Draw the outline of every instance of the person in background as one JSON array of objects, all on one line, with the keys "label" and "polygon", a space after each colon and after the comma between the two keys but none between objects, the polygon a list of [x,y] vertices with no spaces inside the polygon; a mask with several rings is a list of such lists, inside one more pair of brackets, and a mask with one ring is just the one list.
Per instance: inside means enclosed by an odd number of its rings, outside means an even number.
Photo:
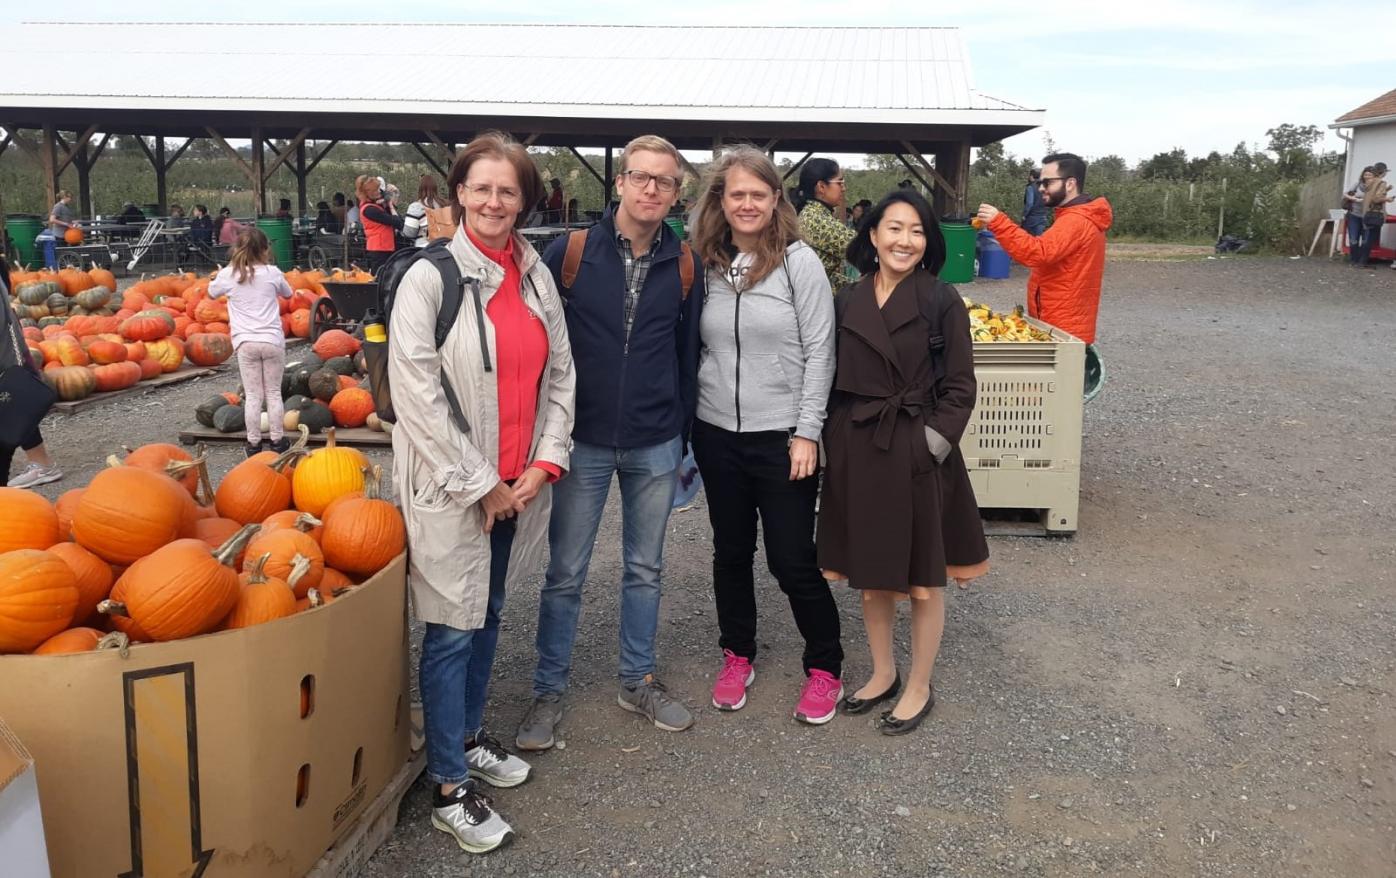
[{"label": "person in background", "polygon": [[[966,466],[957,445],[975,406],[976,390],[968,316],[959,293],[936,277],[946,259],[945,241],[931,206],[916,190],[898,188],[873,207],[848,250],[848,259],[862,274],[861,280],[841,291],[836,304],[838,319],[837,368],[823,436],[828,465],[824,475],[817,539],[819,564],[826,579],[859,589],[873,668],[870,680],[839,703],[844,713],[862,714],[898,694],[902,684],[893,647],[897,600],[911,598],[911,668],[900,699],[878,724],[883,734],[897,736],[915,730],[934,705],[932,674],[944,626],[944,587],[949,576],[963,585],[988,571],[988,549]],[[926,340],[936,334],[945,339],[939,365]]]},{"label": "person in background", "polygon": [[230,253],[228,265],[218,272],[208,287],[210,298],[228,298],[229,325],[245,394],[244,412],[246,433],[246,456],[250,457],[263,449],[260,422],[264,403],[269,427],[270,449],[278,453],[286,451],[290,444],[283,431],[284,411],[281,390],[285,361],[285,342],[277,298],[291,298],[293,292],[280,269],[273,264],[269,240],[259,228],[250,227],[240,232]]},{"label": "person in background", "polygon": [[1361,231],[1360,244],[1351,250],[1352,263],[1359,267],[1370,267],[1371,250],[1380,245],[1380,238],[1386,222],[1387,206],[1393,199],[1391,187],[1384,178],[1387,170],[1385,163],[1378,162],[1371,167],[1371,176],[1361,200],[1356,206],[1361,215]]},{"label": "person in background", "polygon": [[1101,361],[1094,345],[1105,261],[1106,233],[1113,221],[1112,207],[1105,198],[1085,195],[1086,162],[1074,153],[1055,153],[1044,158],[1038,183],[1045,205],[1056,210],[1052,226],[1037,237],[1018,226],[991,204],[980,204],[977,216],[1012,259],[1032,269],[1027,280],[1027,308],[1030,316],[1067,331],[1087,344],[1087,391],[1097,387]]},{"label": "person in background", "polygon": [[898,186],[899,189],[915,189],[913,179],[907,178],[899,181]]},{"label": "person in background", "polygon": [[843,221],[846,182],[839,165],[829,158],[810,158],[801,167],[798,184],[790,193],[790,202],[798,214],[801,234],[806,243],[813,247],[824,267],[831,289],[836,290],[845,284],[844,253],[855,234]]},{"label": "person in background", "polygon": [[316,228],[319,232],[327,234],[338,234],[341,229],[340,223],[328,202],[320,201],[316,203]]},{"label": "person in background", "polygon": [[343,231],[346,227],[346,217],[347,209],[345,195],[341,192],[337,192],[332,196],[331,203],[331,210],[338,224],[338,230]]},{"label": "person in background", "polygon": [[[675,492],[677,470],[693,417],[698,353],[698,320],[704,297],[693,255],[663,221],[684,180],[676,147],[661,137],[649,135],[635,138],[623,150],[614,184],[621,203],[584,235],[584,248],[570,287],[564,287],[570,235],[558,238],[545,250],[544,261],[565,298],[568,334],[577,370],[577,401],[571,474],[554,487],[555,506],[549,529],[549,564],[540,595],[532,705],[517,730],[516,745],[523,750],[552,748],[571,668],[583,592],[612,481],[620,483],[623,542],[620,600],[619,707],[647,718],[658,729],[677,733],[693,725],[693,714],[657,680],[656,642],[659,623],[664,541]],[[696,288],[682,289],[685,258]]]},{"label": "person in background", "polygon": [[702,189],[691,240],[706,269],[696,419],[692,433],[693,451],[704,483],[713,535],[713,581],[723,661],[713,689],[712,702],[719,710],[740,710],[755,676],[757,616],[753,565],[759,518],[769,568],[787,597],[804,644],[804,683],[793,713],[798,721],[821,725],[832,718],[842,692],[839,612],[828,585],[817,568],[813,538],[818,487],[818,447],[834,370],[834,305],[825,269],[817,253],[800,238],[798,217],[781,190],[781,177],[767,155],[752,146],[733,148],[712,163]]},{"label": "person in background", "polygon": [[172,228],[179,228],[186,227],[188,224],[184,209],[181,204],[171,204],[169,211],[169,216],[166,225]]},{"label": "person in background", "polygon": [[1041,236],[1046,230],[1049,212],[1049,208],[1042,196],[1039,186],[1041,171],[1034,168],[1030,173],[1028,182],[1025,188],[1022,228],[1033,236]]},{"label": "person in background", "polygon": [[863,217],[872,206],[872,202],[868,199],[862,199],[853,205],[850,211],[847,223],[848,227],[856,231]]},{"label": "person in background", "polygon": [[293,216],[291,201],[289,198],[280,198],[278,208],[275,214],[275,218],[286,219],[291,219]]},{"label": "person in background", "polygon": [[195,204],[193,208],[193,214],[189,224],[190,241],[195,244],[206,246],[212,246],[214,239],[214,220],[209,216],[207,207],[202,204]]},{"label": "person in background", "polygon": [[551,276],[519,230],[521,209],[541,195],[544,182],[523,145],[493,131],[478,136],[457,153],[446,179],[458,225],[448,248],[462,276],[481,279],[463,290],[465,299],[442,346],[436,345],[435,332],[443,295],[443,275],[430,260],[417,259],[403,276],[394,301],[388,356],[397,422],[392,434],[394,479],[408,533],[408,578],[415,618],[425,625],[419,667],[433,827],[450,835],[464,851],[482,854],[507,842],[514,833],[477,784],[511,788],[528,780],[532,768],[484,731],[484,715],[507,591],[533,581],[550,515],[552,484],[569,468],[575,381],[563,307]]},{"label": "person in background", "polygon": [[[16,447],[0,444],[0,487],[31,488],[61,480],[64,476],[46,449],[37,424],[19,446],[24,452],[29,465],[11,480],[9,473]],[[41,373],[30,356],[28,341],[24,338],[17,315],[8,304],[9,291],[8,287],[9,267],[5,260],[0,259],[0,372],[13,367],[23,367],[39,378]]]},{"label": "person in background", "polygon": [[425,248],[430,242],[428,211],[444,208],[448,204],[441,196],[436,178],[428,173],[420,177],[417,198],[408,206],[404,220],[403,235],[414,247]]},{"label": "person in background", "polygon": [[344,227],[346,232],[356,228],[360,227],[360,214],[356,199],[347,204],[345,212]]},{"label": "person in background", "polygon": [[219,212],[217,227],[218,242],[220,246],[235,246],[243,229],[243,224],[232,218],[230,208],[222,207]]},{"label": "person in background", "polygon": [[144,224],[146,221],[146,216],[136,204],[128,201],[123,204],[123,208],[121,212],[117,217],[118,221],[129,224]]},{"label": "person in background", "polygon": [[580,206],[577,198],[573,197],[567,201],[564,223],[569,225],[579,223],[582,219]]},{"label": "person in background", "polygon": [[74,197],[70,190],[59,190],[57,200],[50,210],[48,220],[48,230],[57,241],[62,242],[66,231],[70,228],[78,228],[76,212],[72,208]]},{"label": "person in background", "polygon": [[560,179],[552,178],[550,182],[551,191],[547,201],[547,217],[546,222],[551,225],[563,222],[564,195]]},{"label": "person in background", "polygon": [[356,194],[359,200],[359,221],[364,229],[368,269],[375,272],[396,251],[396,234],[403,228],[404,218],[394,212],[388,199],[383,178],[364,174],[356,180]]}]

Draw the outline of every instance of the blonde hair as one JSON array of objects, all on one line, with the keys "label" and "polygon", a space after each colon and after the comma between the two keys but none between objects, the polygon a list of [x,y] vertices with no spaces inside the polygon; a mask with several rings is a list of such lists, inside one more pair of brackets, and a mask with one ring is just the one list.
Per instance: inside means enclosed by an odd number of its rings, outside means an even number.
[{"label": "blonde hair", "polygon": [[766,153],[750,144],[731,148],[712,163],[705,177],[695,210],[697,218],[690,237],[705,267],[725,275],[731,269],[732,255],[731,232],[722,205],[727,173],[736,167],[749,172],[771,188],[775,202],[772,219],[761,233],[745,280],[748,288],[765,278],[783,261],[786,247],[801,239],[798,218],[793,207],[782,191],[779,173]]},{"label": "blonde hair", "polygon": [[270,245],[268,238],[261,230],[255,227],[249,227],[240,233],[230,253],[229,266],[238,283],[246,283],[254,277],[257,267],[271,263]]},{"label": "blonde hair", "polygon": [[671,157],[680,171],[681,182],[685,175],[683,161],[677,148],[668,140],[658,135],[640,135],[628,142],[621,153],[618,173],[623,174],[627,171],[630,156],[637,151],[647,151],[667,155]]},{"label": "blonde hair", "polygon": [[360,202],[365,201],[371,201],[375,200],[368,195],[370,184],[379,185],[379,197],[383,195],[382,187],[378,183],[379,178],[375,175],[359,175],[355,181],[355,193],[356,197]]}]

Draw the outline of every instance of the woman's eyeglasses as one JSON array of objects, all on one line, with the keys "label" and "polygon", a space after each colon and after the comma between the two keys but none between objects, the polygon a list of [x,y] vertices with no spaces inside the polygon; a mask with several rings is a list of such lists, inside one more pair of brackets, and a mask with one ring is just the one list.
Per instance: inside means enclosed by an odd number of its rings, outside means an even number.
[{"label": "woman's eyeglasses", "polygon": [[500,203],[511,208],[517,206],[521,203],[522,194],[517,190],[480,184],[465,187],[469,197],[474,202],[483,204],[489,202],[492,197],[497,197]]}]

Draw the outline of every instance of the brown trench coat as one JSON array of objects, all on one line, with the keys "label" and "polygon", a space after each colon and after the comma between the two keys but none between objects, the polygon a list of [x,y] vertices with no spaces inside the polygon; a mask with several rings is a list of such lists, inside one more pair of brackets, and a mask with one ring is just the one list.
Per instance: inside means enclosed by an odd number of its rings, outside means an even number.
[{"label": "brown trench coat", "polygon": [[[844,573],[852,587],[907,592],[914,586],[945,586],[948,566],[972,566],[987,561],[988,551],[973,491],[958,444],[972,414],[977,390],[967,312],[957,291],[920,269],[899,284],[881,310],[877,305],[871,276],[843,289],[837,338],[836,376],[823,436],[827,458],[817,535],[818,563],[823,570]],[[928,324],[921,309],[939,314],[944,341],[945,378],[933,396]],[[931,452],[923,426],[930,427],[951,443],[948,456],[938,464]],[[919,296],[930,306],[917,307]]]}]

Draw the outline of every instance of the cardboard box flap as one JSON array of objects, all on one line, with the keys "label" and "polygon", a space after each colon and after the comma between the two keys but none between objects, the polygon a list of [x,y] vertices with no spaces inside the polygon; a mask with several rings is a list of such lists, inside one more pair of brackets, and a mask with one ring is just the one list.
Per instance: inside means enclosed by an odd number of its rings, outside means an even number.
[{"label": "cardboard box flap", "polygon": [[4,791],[10,784],[27,771],[31,769],[34,763],[33,757],[18,738],[0,718],[0,792]]}]

